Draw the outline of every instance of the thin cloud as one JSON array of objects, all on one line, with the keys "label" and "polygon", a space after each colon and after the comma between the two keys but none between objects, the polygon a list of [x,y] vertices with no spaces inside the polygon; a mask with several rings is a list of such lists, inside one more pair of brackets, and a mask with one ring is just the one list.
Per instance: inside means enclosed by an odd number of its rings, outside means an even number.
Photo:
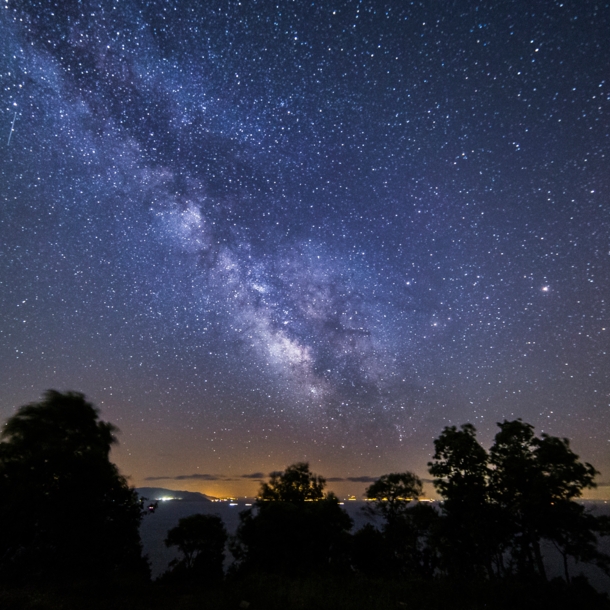
[{"label": "thin cloud", "polygon": [[377,481],[379,477],[367,476],[360,476],[356,477],[332,477],[326,478],[326,482],[344,482],[365,483],[371,483]]},{"label": "thin cloud", "polygon": [[144,479],[148,481],[167,480],[175,480],[177,481],[188,480],[221,481],[228,480],[233,480],[225,475],[210,474],[196,473],[194,474],[183,475],[167,476],[159,476],[147,477]]},{"label": "thin cloud", "polygon": [[[265,475],[263,472],[256,472],[237,475],[233,477],[221,474],[215,474],[199,473],[168,476],[152,476],[144,478],[147,481],[173,480],[177,481],[190,480],[215,481],[231,481],[239,479],[254,480],[262,480],[269,476],[276,474],[282,474],[282,470]],[[364,476],[346,477],[327,477],[326,481],[330,483],[341,482],[364,483],[373,483],[379,479],[379,477],[362,475]],[[598,483],[598,487],[605,487],[610,486],[610,482]],[[421,479],[425,483],[433,483],[433,479]]]}]

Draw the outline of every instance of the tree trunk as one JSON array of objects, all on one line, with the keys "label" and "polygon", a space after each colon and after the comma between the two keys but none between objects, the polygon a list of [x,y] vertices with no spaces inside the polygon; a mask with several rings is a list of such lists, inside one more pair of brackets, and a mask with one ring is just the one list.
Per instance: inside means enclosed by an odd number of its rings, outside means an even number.
[{"label": "tree trunk", "polygon": [[546,582],[548,580],[541,552],[540,545],[540,540],[533,540],[533,546],[536,563],[537,568],[540,574]]},{"label": "tree trunk", "polygon": [[568,563],[568,556],[567,552],[563,551],[562,553],[564,568],[566,582],[569,584],[570,583],[570,579]]}]

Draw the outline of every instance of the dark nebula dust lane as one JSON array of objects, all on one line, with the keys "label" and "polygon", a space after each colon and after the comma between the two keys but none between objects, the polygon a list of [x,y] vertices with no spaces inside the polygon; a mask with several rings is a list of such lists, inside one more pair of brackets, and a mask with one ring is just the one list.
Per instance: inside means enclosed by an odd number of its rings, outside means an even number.
[{"label": "dark nebula dust lane", "polygon": [[424,475],[433,440],[445,425],[473,422],[487,444],[498,421],[520,417],[542,431],[572,438],[576,452],[610,475],[609,261],[610,49],[608,3],[536,1],[427,3],[342,0],[336,3],[259,2],[5,1],[0,10],[0,258],[0,414],[5,417],[49,388],[81,390],[123,431],[118,464],[139,483],[147,477],[274,470],[301,458],[329,476],[358,477],[411,467]]}]

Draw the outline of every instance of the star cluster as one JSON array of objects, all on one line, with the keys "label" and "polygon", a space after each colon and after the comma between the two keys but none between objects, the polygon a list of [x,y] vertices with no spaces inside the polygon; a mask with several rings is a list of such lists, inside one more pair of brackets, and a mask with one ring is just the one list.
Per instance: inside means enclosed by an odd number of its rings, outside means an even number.
[{"label": "star cluster", "polygon": [[1,11],[0,190],[1,414],[5,416],[49,387],[84,391],[123,432],[118,464],[136,479],[186,473],[275,469],[302,458],[327,474],[351,478],[408,468],[424,473],[434,439],[445,425],[473,422],[488,443],[498,421],[520,417],[546,432],[573,438],[575,449],[607,475],[610,470],[610,380],[608,372],[610,82],[608,73],[610,10],[608,3],[543,1],[429,3],[352,0],[329,2],[82,0],[4,1]]}]

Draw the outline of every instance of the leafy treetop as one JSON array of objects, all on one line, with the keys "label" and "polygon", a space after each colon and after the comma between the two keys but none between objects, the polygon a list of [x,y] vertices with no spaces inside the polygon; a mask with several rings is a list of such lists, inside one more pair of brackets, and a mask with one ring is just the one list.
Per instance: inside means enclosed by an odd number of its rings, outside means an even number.
[{"label": "leafy treetop", "polygon": [[43,455],[71,454],[76,457],[98,457],[104,459],[108,457],[111,447],[118,442],[115,433],[119,431],[113,424],[99,420],[99,410],[87,401],[81,393],[75,392],[60,393],[54,390],[49,390],[45,393],[43,402],[29,404],[20,408],[12,417],[8,419],[0,433],[2,457],[6,459],[24,459],[38,454]]},{"label": "leafy treetop", "polygon": [[5,423],[0,434],[0,514],[9,525],[0,536],[0,573],[28,574],[29,578],[74,578],[78,575],[98,577],[127,570],[147,574],[146,560],[142,558],[139,528],[142,512],[139,498],[109,458],[111,448],[116,442],[116,427],[99,419],[99,411],[79,393],[48,390],[41,402],[24,405]]},{"label": "leafy treetop", "polygon": [[411,503],[419,499],[423,492],[423,487],[422,482],[418,476],[411,472],[407,471],[402,473],[392,473],[382,476],[370,486],[366,489],[366,497],[373,502],[375,509],[379,512],[389,521],[403,514]]},{"label": "leafy treetop", "polygon": [[262,483],[258,501],[276,501],[296,503],[321,500],[324,498],[325,478],[311,472],[308,463],[300,462],[287,467],[285,471],[271,473],[269,482]]},{"label": "leafy treetop", "polygon": [[463,424],[458,430],[455,426],[446,427],[441,434],[434,442],[435,448],[434,461],[428,464],[429,472],[435,477],[434,485],[440,494],[448,501],[468,504],[481,502],[486,498],[487,490],[487,478],[489,474],[488,459],[488,454],[476,439],[476,429],[471,423]]}]

